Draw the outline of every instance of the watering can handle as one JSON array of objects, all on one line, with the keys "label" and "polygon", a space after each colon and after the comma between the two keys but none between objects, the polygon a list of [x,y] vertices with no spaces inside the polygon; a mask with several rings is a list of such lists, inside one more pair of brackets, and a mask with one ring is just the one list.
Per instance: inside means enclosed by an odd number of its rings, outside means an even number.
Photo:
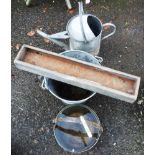
[{"label": "watering can handle", "polygon": [[104,29],[105,26],[108,26],[113,27],[113,32],[112,32],[109,34],[103,37],[102,40],[103,40],[113,35],[116,31],[116,26],[114,24],[110,23],[106,23],[102,25]]},{"label": "watering can handle", "polygon": [[41,87],[43,90],[48,90],[45,78],[42,80]]},{"label": "watering can handle", "polygon": [[84,29],[82,17],[84,13],[83,6],[83,2],[81,0],[79,3],[78,1],[79,7],[79,12],[80,24],[83,37],[85,41],[86,43],[87,41],[87,40]]},{"label": "watering can handle", "polygon": [[65,31],[58,33],[50,35],[47,34],[39,30],[37,30],[37,33],[41,36],[51,41],[61,47],[66,50],[69,50],[69,46],[63,42],[62,42],[57,39],[68,39],[69,37],[67,33],[67,31]]}]

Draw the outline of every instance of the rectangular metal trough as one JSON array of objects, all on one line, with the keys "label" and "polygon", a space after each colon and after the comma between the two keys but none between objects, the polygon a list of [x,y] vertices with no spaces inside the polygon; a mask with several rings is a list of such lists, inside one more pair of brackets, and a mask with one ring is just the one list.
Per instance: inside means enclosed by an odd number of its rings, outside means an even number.
[{"label": "rectangular metal trough", "polygon": [[26,45],[23,45],[18,54],[14,62],[17,68],[36,74],[43,76],[63,82],[79,87],[92,91],[108,96],[128,102],[133,103],[137,98],[140,82],[140,77],[139,77],[129,74],[112,69],[107,67],[101,66],[96,65],[82,61],[72,58],[67,57],[48,51],[38,48]]}]

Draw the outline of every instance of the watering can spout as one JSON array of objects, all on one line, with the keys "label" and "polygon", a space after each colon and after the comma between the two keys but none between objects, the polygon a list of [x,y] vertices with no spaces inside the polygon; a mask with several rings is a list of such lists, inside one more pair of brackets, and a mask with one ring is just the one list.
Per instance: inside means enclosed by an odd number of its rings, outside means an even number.
[{"label": "watering can spout", "polygon": [[45,38],[50,39],[49,35],[39,30],[37,30],[37,33],[41,36]]},{"label": "watering can spout", "polygon": [[45,38],[60,46],[61,47],[66,50],[69,50],[69,46],[62,42],[57,39],[67,39],[70,37],[67,35],[67,31],[65,31],[58,33],[50,35],[47,34],[39,30],[37,30],[37,33],[44,38]]},{"label": "watering can spout", "polygon": [[67,31],[60,32],[55,34],[50,35],[43,32],[39,30],[37,30],[37,33],[41,36],[48,39],[68,39],[69,37]]}]

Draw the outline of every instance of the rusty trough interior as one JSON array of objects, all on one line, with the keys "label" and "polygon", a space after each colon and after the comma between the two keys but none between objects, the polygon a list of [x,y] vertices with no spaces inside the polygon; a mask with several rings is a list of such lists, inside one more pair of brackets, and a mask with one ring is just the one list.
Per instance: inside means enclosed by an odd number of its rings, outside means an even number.
[{"label": "rusty trough interior", "polygon": [[106,71],[100,69],[93,66],[90,66],[85,64],[61,57],[54,55],[44,53],[27,48],[25,54],[22,59],[24,59],[22,61],[26,62],[26,63],[38,66],[49,70],[68,75],[82,79],[84,79],[95,82],[100,85],[127,93],[132,95],[136,92],[135,91],[136,80],[125,78],[127,77],[122,77],[113,73]]}]

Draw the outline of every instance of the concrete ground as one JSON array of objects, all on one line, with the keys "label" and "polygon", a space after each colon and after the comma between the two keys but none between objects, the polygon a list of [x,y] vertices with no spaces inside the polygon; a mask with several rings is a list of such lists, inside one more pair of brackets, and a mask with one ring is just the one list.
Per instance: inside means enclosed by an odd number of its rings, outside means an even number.
[{"label": "concrete ground", "polygon": [[[117,26],[117,32],[111,37],[103,41],[102,40],[100,54],[104,59],[103,65],[122,71],[142,77],[138,100],[133,104],[128,103],[97,94],[85,104],[91,107],[96,112],[103,126],[104,131],[95,147],[89,151],[81,154],[88,155],[143,155],[144,151],[144,139],[143,134],[144,130],[143,93],[144,95],[143,74],[144,70],[143,61],[144,56],[143,53],[143,21],[144,19],[143,0],[91,0],[94,2],[84,8],[85,12],[93,14],[99,17],[102,21],[104,23],[111,21]],[[50,0],[43,0],[37,1],[35,5],[29,8],[25,6],[24,0],[13,0],[12,3],[12,139],[12,155],[61,155],[70,154],[63,151],[57,144],[53,134],[53,127],[52,120],[65,105],[60,101],[54,97],[47,91],[43,91],[40,87],[40,82],[35,75],[19,70],[14,66],[13,61],[18,52],[19,47],[23,44],[27,44],[53,51],[58,53],[64,51],[53,44],[44,41],[41,37],[30,32],[28,37],[27,33],[36,29],[36,28],[40,28],[49,33],[56,33],[64,30],[68,20],[74,15],[69,14],[63,0],[52,1]],[[77,4],[75,0],[73,4],[76,8],[75,15],[77,12]]]}]

